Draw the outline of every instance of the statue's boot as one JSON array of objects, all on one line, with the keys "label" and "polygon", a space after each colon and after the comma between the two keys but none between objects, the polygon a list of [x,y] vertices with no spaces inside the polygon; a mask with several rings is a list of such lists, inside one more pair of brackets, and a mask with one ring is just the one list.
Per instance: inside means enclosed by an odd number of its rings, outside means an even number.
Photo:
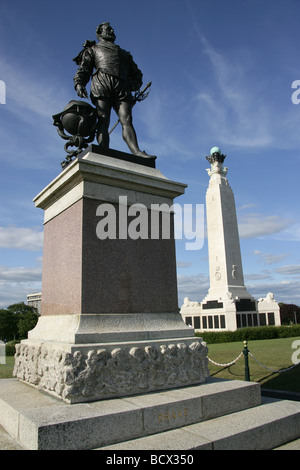
[{"label": "statue's boot", "polygon": [[144,158],[148,158],[155,159],[158,157],[153,155],[149,155],[144,151],[140,151],[140,150],[132,153],[137,156],[139,156]]}]

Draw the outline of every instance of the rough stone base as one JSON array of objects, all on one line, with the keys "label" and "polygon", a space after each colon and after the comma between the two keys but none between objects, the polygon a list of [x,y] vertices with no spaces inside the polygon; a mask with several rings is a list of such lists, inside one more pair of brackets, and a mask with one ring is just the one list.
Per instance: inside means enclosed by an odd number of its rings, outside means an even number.
[{"label": "rough stone base", "polygon": [[134,343],[107,343],[76,345],[69,345],[65,343],[42,342],[30,340],[23,340],[16,348],[14,376],[23,381],[55,396],[69,403],[79,403],[144,393],[202,383],[206,381],[209,376],[206,344],[199,339],[193,338],[153,341],[141,341]]}]

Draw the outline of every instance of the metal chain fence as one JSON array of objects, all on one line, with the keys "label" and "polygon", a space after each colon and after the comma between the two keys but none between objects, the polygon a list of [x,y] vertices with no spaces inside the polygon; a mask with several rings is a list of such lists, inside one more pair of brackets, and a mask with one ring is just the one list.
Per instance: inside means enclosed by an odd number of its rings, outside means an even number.
[{"label": "metal chain fence", "polygon": [[215,365],[222,367],[228,367],[234,364],[243,356],[243,352],[241,352],[239,356],[231,362],[226,364],[222,364],[215,362],[207,356],[207,359],[212,363]]},{"label": "metal chain fence", "polygon": [[246,381],[250,381],[250,374],[248,358],[249,355],[262,367],[273,373],[283,373],[289,371],[298,365],[297,363],[289,367],[284,369],[276,370],[270,368],[264,365],[259,361],[255,358],[255,357],[249,350],[247,341],[244,341],[244,348],[242,352],[232,361],[228,363],[225,364],[217,363],[207,356],[207,359],[213,364],[222,367],[229,367],[233,365],[244,355],[245,363],[245,379]]}]

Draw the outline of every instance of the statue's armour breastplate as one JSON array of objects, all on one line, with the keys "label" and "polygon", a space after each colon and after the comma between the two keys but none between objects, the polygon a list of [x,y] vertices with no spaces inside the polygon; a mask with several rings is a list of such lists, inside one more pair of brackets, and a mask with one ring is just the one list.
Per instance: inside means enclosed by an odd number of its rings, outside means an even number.
[{"label": "statue's armour breastplate", "polygon": [[99,71],[121,78],[126,81],[130,66],[130,54],[123,50],[118,46],[114,44],[110,45],[109,47],[98,44],[93,47],[94,60],[96,72]]}]

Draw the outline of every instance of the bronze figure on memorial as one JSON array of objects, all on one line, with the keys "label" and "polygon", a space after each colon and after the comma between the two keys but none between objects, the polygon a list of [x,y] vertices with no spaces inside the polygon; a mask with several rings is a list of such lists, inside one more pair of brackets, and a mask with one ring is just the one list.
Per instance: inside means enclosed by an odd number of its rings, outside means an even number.
[{"label": "bronze figure on memorial", "polygon": [[[114,31],[109,22],[104,22],[97,27],[96,34],[99,42],[91,41],[86,41],[81,52],[73,59],[79,66],[74,78],[75,89],[79,97],[88,98],[86,86],[91,78],[91,84],[90,97],[97,110],[98,118],[97,138],[99,146],[103,148],[109,148],[109,127],[111,111],[113,108],[117,114],[122,127],[122,135],[132,154],[147,158],[156,158],[139,149],[136,133],[132,121],[132,109],[136,101],[140,101],[148,95],[138,91],[142,84],[142,73],[134,61],[131,54],[115,44],[116,37]],[[150,84],[145,87],[149,88]]]}]

